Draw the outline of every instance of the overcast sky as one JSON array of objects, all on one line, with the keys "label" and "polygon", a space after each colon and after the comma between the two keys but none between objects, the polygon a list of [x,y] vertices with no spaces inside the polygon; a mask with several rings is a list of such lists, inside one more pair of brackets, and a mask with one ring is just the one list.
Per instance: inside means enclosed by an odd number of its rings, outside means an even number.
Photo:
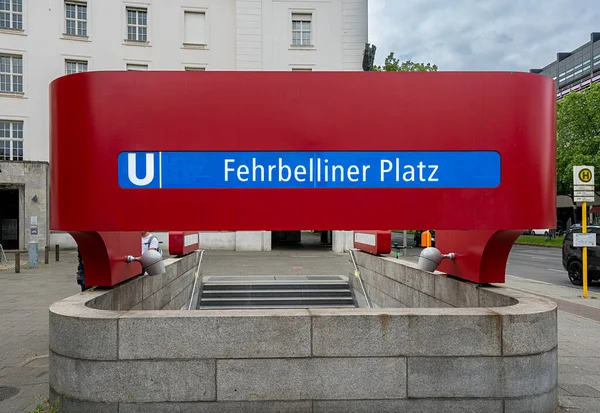
[{"label": "overcast sky", "polygon": [[600,31],[600,0],[377,0],[369,0],[369,41],[377,46],[376,64],[382,64],[387,55],[392,52],[403,61],[410,60],[417,62],[437,64],[439,70],[502,70],[527,71],[532,68],[542,68],[556,58],[556,52],[569,52],[588,41],[592,31]]}]

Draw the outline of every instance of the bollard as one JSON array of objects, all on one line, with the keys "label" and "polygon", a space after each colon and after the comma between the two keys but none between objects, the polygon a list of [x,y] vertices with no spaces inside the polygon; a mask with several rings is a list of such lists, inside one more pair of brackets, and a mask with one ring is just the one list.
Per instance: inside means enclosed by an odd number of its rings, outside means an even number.
[{"label": "bollard", "polygon": [[58,262],[59,260],[59,244],[56,244],[55,249],[55,261]]},{"label": "bollard", "polygon": [[45,251],[44,262],[45,264],[49,264],[49,254],[50,248],[47,244],[45,247]]},{"label": "bollard", "polygon": [[20,254],[21,253],[17,252],[15,254],[15,273],[20,273]]},{"label": "bollard", "polygon": [[29,268],[37,268],[39,260],[38,259],[38,242],[36,241],[31,241],[28,245],[28,264]]}]

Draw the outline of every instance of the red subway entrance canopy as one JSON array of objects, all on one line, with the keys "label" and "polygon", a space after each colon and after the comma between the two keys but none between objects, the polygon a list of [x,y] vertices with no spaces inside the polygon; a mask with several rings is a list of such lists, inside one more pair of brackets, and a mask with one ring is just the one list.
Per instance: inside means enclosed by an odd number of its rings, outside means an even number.
[{"label": "red subway entrance canopy", "polygon": [[[555,93],[553,80],[542,76],[520,73],[213,72],[91,72],[62,77],[51,83],[51,229],[73,232],[153,231],[342,229],[363,230],[415,229],[498,231],[555,226]],[[438,233],[438,245],[443,249],[444,235]]]}]

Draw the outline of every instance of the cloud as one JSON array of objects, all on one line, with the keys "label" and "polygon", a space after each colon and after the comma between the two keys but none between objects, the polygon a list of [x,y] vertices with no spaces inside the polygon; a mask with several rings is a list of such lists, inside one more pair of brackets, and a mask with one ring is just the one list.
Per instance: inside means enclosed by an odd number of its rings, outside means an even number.
[{"label": "cloud", "polygon": [[427,63],[437,64],[440,70],[496,70],[527,71],[532,68],[542,68],[554,60],[557,52],[564,51],[569,52],[588,41],[591,32],[600,31],[600,2],[596,0],[578,0],[572,3],[560,0],[369,0],[369,42],[377,46],[376,64],[382,64],[386,56],[392,51],[399,59]]}]

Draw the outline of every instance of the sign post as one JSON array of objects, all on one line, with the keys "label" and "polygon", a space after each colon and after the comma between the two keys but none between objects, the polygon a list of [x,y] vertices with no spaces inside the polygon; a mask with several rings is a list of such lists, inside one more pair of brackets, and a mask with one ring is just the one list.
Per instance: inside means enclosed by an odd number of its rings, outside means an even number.
[{"label": "sign post", "polygon": [[[582,234],[587,234],[587,202],[595,202],[594,179],[594,166],[574,166],[573,169],[574,195],[574,202],[582,202]],[[586,298],[588,297],[587,275],[588,271],[587,258],[587,247],[585,242],[582,246],[583,284],[583,297]]]}]

